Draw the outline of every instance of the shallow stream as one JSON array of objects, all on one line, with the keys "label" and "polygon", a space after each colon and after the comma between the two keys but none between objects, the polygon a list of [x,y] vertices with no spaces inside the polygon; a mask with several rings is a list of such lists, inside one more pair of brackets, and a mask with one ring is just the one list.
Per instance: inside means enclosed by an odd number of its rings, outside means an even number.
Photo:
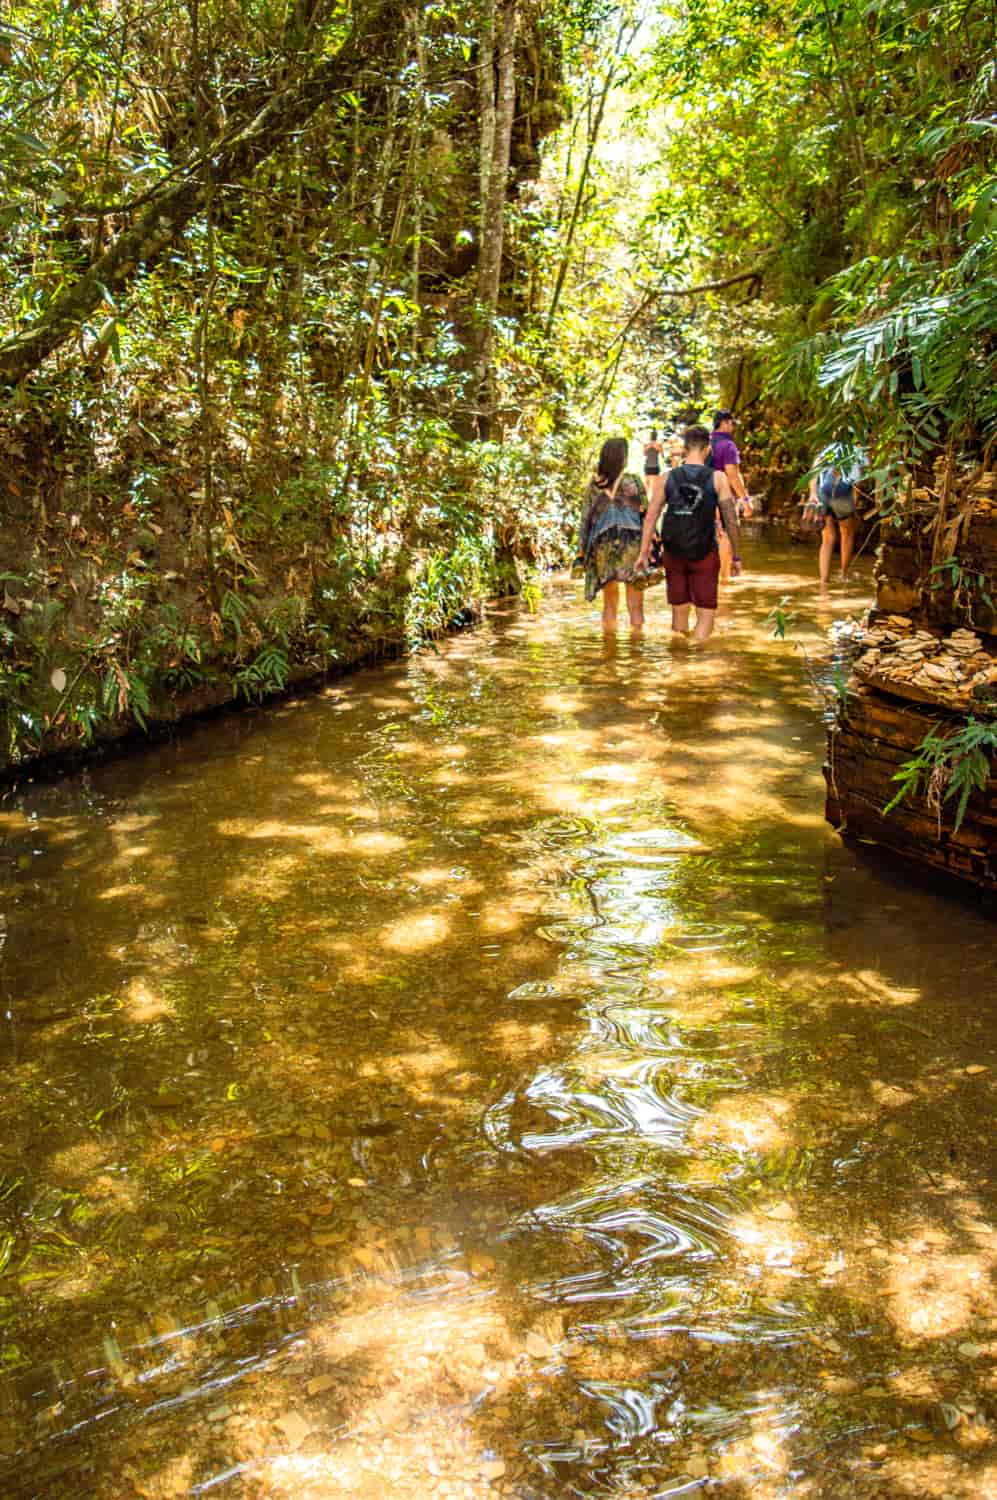
[{"label": "shallow stream", "polygon": [[[866,607],[870,572],[820,601],[811,552],[756,537],[746,578],[728,589],[710,645],[671,643],[657,590],[646,636],[603,638],[576,585],[552,583],[535,614],[511,604],[436,651],[348,678],[307,699],[204,724],[177,740],[0,802],[0,1123],[0,1493],[60,1500],[179,1496],[560,1497],[997,1496],[997,1186],[992,1159],[997,958],[989,914],[843,845],[823,821],[821,684],[834,674],[826,628]],[[770,613],[785,600],[787,640],[774,638]]]}]

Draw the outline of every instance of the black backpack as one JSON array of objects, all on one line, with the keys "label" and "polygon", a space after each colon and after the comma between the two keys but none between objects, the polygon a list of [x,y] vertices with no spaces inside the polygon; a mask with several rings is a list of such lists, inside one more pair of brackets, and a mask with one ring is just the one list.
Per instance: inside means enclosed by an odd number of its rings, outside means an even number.
[{"label": "black backpack", "polygon": [[705,558],[716,544],[716,504],[714,496],[710,494],[712,475],[705,469],[699,470],[703,477],[699,479],[685,464],[669,474],[667,485],[667,506],[662,517],[660,534],[663,546],[675,556],[691,561],[699,561]]}]

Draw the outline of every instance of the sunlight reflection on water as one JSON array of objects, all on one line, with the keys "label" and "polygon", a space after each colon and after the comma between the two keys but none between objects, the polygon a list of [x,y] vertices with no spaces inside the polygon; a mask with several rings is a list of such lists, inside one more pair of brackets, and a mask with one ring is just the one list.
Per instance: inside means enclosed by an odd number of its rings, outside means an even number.
[{"label": "sunlight reflection on water", "polygon": [[[919,1036],[958,1032],[945,1018],[990,961],[990,929],[970,927],[956,958],[926,917],[934,908],[856,867],[821,823],[819,707],[792,645],[773,645],[764,622],[774,598],[795,586],[803,616],[811,580],[776,545],[771,569],[745,580],[724,600],[717,643],[700,656],[670,645],[659,621],[643,641],[603,640],[575,595],[556,585],[538,617],[499,611],[480,633],[329,689],[328,696],[200,729],[179,743],[25,795],[0,812],[6,1088],[0,1161],[0,1319],[0,1461],[10,1494],[118,1500],[124,1462],[136,1494],[240,1492],[301,1500],[370,1490],[421,1500],[452,1480],[478,1499],[494,1492],[482,1462],[521,1500],[690,1494],[725,1477],[766,1498],[858,1427],[855,1409],[828,1409],[823,1370],[837,1360],[842,1381],[897,1358],[882,1332],[876,1358],[865,1354],[886,1299],[838,1292],[889,1196],[908,1191],[912,1168],[876,1123],[883,1099],[911,1108],[883,1062],[894,1005],[918,1016],[893,1069],[905,1084]],[[850,1092],[880,1067],[879,1087],[848,1115]],[[835,663],[808,616],[805,639],[828,673]],[[885,1159],[897,1174],[880,1194],[875,1173]]]}]

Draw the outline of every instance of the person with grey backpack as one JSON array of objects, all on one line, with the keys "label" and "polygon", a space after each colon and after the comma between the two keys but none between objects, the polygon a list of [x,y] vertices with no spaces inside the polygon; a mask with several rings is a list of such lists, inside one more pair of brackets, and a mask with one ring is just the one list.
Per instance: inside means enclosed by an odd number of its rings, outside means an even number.
[{"label": "person with grey backpack", "polygon": [[826,588],[829,582],[832,559],[836,542],[840,540],[841,568],[841,581],[845,583],[854,548],[856,528],[856,488],[862,476],[864,457],[859,450],[842,444],[834,444],[819,456],[810,477],[808,511],[820,515],[823,519],[819,559],[819,575],[821,587]]}]

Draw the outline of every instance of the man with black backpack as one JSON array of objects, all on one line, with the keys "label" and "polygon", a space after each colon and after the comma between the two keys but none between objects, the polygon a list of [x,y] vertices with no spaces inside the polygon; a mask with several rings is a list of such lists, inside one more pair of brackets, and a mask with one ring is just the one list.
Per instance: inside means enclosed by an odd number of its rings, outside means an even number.
[{"label": "man with black backpack", "polygon": [[635,568],[646,569],[651,557],[657,520],[664,504],[661,528],[662,563],[665,568],[669,603],[672,607],[672,630],[684,636],[689,634],[689,609],[696,606],[696,624],[692,634],[694,640],[705,641],[712,632],[715,619],[720,562],[716,523],[718,510],[733,551],[732,571],[736,577],[741,572],[740,539],[735,499],[726,476],[709,468],[710,435],[704,427],[692,426],[684,434],[685,462],[668,473],[664,493],[652,500],[644,522],[641,551]]}]

